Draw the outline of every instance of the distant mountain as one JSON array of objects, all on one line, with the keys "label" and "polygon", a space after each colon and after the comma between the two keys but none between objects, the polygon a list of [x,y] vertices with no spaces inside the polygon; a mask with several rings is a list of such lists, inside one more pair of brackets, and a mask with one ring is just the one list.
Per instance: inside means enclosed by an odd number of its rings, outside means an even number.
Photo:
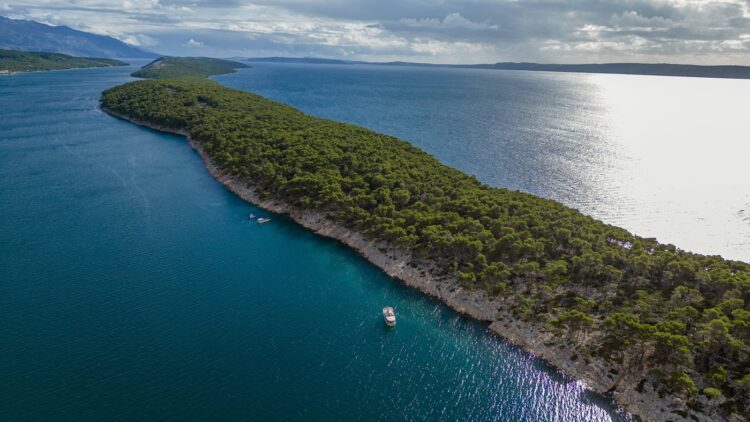
[{"label": "distant mountain", "polygon": [[550,64],[528,63],[504,62],[492,64],[440,64],[405,62],[371,62],[313,58],[266,57],[242,59],[247,62],[301,63],[316,64],[337,64],[341,65],[366,64],[389,66],[451,67],[456,68],[470,68],[508,70],[563,72],[592,73],[646,75],[697,77],[746,79],[750,79],[750,66],[718,65],[712,66],[673,64],[623,63],[586,64]]},{"label": "distant mountain", "polygon": [[32,21],[10,19],[0,16],[0,48],[14,50],[45,52],[54,52],[83,57],[134,58],[152,58],[159,55],[130,46],[112,37],[93,34],[72,29],[66,26],[51,26]]}]

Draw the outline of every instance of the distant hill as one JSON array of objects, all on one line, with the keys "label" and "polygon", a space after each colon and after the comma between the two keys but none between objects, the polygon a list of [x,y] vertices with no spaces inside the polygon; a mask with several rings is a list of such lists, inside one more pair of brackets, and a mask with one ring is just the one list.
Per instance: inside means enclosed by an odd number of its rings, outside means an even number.
[{"label": "distant hill", "polygon": [[389,66],[411,66],[467,68],[534,71],[593,73],[673,76],[720,78],[750,79],[750,66],[719,65],[713,66],[673,64],[623,63],[588,64],[548,64],[504,62],[492,64],[468,64],[464,65],[405,62],[371,62],[313,58],[265,57],[267,58],[253,58],[243,59],[243,61],[252,62],[293,63],[350,65],[355,64],[367,64]]},{"label": "distant hill", "polygon": [[232,73],[238,68],[246,68],[250,66],[234,61],[220,59],[201,57],[168,57],[164,56],[157,59],[148,64],[132,74],[132,76],[150,79],[178,79],[195,77],[204,78],[214,75],[218,75]]},{"label": "distant hill", "polygon": [[130,46],[114,38],[75,30],[66,26],[51,26],[28,20],[14,20],[0,16],[0,48],[14,50],[44,52],[54,52],[83,57],[134,58],[153,58],[159,55]]},{"label": "distant hill", "polygon": [[118,60],[111,59],[89,58],[75,57],[58,53],[36,52],[26,52],[0,49],[0,74],[5,74],[18,72],[31,71],[59,70],[64,69],[94,67],[100,67],[123,66],[127,64]]}]

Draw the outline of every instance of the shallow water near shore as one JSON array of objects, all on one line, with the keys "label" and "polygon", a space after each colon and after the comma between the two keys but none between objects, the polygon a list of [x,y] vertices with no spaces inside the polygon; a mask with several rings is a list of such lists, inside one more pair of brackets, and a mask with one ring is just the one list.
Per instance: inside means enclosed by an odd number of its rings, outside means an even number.
[{"label": "shallow water near shore", "polygon": [[[97,108],[101,90],[128,80],[131,67],[14,75],[0,80],[0,297],[0,417],[4,420],[216,419],[293,420],[328,419],[591,421],[628,420],[608,399],[586,391],[580,384],[561,376],[536,359],[487,332],[487,326],[464,318],[437,302],[399,284],[337,242],[318,237],[279,215],[265,226],[249,222],[248,214],[269,215],[232,195],[209,175],[198,156],[181,137],[154,132],[106,115]],[[399,317],[396,329],[385,328],[380,312],[384,305],[394,306]]]}]

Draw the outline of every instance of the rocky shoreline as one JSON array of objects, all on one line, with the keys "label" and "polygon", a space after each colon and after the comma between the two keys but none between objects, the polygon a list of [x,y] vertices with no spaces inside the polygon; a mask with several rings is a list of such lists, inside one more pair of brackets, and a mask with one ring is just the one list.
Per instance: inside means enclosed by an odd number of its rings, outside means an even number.
[{"label": "rocky shoreline", "polygon": [[324,213],[299,209],[282,202],[262,198],[254,188],[247,183],[224,173],[210,158],[199,141],[193,139],[187,131],[148,123],[103,108],[104,112],[114,116],[159,131],[185,136],[191,146],[201,157],[210,174],[228,189],[244,200],[272,212],[289,215],[295,222],[320,235],[335,239],[352,248],[391,277],[440,300],[456,311],[480,321],[489,322],[490,331],[544,360],[571,378],[580,381],[588,388],[600,394],[612,393],[615,401],[627,411],[646,421],[673,421],[692,420],[702,422],[721,420],[718,415],[698,413],[687,408],[684,401],[669,395],[662,397],[650,387],[650,383],[641,383],[641,377],[624,377],[615,390],[611,391],[617,372],[602,359],[579,357],[576,351],[560,338],[536,323],[520,320],[505,306],[502,298],[490,297],[485,291],[463,289],[456,277],[437,275],[428,263],[420,262],[411,255],[386,243],[371,240],[356,232],[327,219]]}]

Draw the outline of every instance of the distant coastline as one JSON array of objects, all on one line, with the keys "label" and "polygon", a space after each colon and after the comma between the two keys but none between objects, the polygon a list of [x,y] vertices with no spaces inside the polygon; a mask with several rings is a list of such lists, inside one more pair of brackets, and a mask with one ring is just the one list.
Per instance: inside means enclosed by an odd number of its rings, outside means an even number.
[{"label": "distant coastline", "polygon": [[663,76],[738,79],[750,79],[750,66],[728,65],[695,65],[659,63],[611,63],[589,64],[546,64],[522,62],[502,62],[491,64],[440,64],[409,62],[374,62],[316,58],[266,57],[237,59],[246,62],[259,62],[336,65],[348,65],[365,64],[383,66],[411,66],[503,70],[534,71],[578,73],[615,74]]},{"label": "distant coastline", "polygon": [[17,73],[74,69],[79,68],[102,67],[125,66],[128,63],[113,59],[99,58],[77,57],[58,53],[40,52],[31,52],[0,49],[0,75],[12,75]]}]

